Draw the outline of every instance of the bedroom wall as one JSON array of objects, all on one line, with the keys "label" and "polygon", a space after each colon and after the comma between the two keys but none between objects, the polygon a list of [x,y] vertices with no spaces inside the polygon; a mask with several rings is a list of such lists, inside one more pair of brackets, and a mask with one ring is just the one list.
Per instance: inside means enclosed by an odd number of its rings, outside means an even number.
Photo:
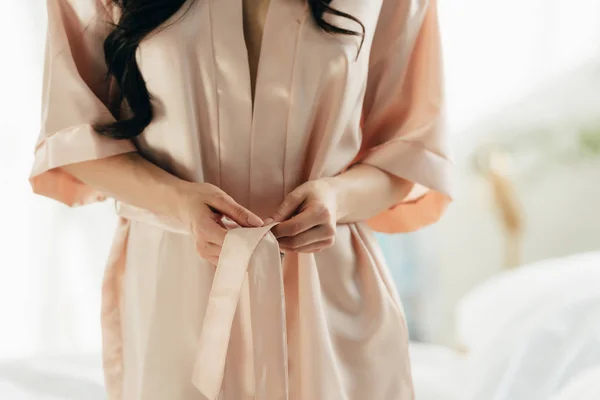
[{"label": "bedroom wall", "polygon": [[[455,346],[454,315],[456,306],[461,297],[479,283],[503,269],[504,238],[487,182],[473,174],[465,174],[460,196],[450,208],[447,214],[433,232],[439,245],[436,259],[437,263],[433,268],[428,293],[422,297],[421,308],[426,340]],[[558,167],[548,170],[546,175],[533,182],[515,182],[524,213],[525,229],[523,239],[523,263],[581,252],[600,249],[600,159],[575,165]]]}]

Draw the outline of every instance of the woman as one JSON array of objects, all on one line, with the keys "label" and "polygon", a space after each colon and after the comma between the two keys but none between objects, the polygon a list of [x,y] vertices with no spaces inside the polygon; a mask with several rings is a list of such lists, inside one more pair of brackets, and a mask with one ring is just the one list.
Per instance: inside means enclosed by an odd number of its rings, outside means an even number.
[{"label": "woman", "polygon": [[437,221],[449,199],[448,176],[449,166],[441,130],[440,59],[435,0],[377,0],[269,0],[128,0],[48,0],[49,26],[45,75],[43,126],[31,179],[34,191],[72,206],[90,203],[108,196],[116,198],[121,221],[106,271],[103,294],[104,367],[109,398],[132,400],[202,399],[403,400],[413,398],[407,349],[408,339],[401,306],[370,227],[383,232],[407,232]]}]

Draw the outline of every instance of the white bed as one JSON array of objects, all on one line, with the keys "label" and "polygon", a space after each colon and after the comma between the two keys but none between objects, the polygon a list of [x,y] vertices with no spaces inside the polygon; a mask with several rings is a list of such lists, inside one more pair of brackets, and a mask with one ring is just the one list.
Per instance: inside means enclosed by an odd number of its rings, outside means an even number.
[{"label": "white bed", "polygon": [[600,380],[596,380],[593,388],[589,375],[598,376],[600,365],[600,252],[575,255],[563,258],[543,261],[503,273],[480,285],[463,299],[459,307],[457,324],[459,339],[464,346],[469,349],[467,367],[464,371],[469,382],[464,391],[464,400],[599,400],[597,394],[600,389]]},{"label": "white bed", "polygon": [[91,356],[73,356],[71,357],[52,357],[6,362],[0,365],[0,400],[105,400],[99,357]]},{"label": "white bed", "polygon": [[600,400],[600,251],[554,259],[541,261],[499,274],[479,285],[464,297],[457,310],[457,331],[461,347],[469,350],[463,357],[453,350],[426,345],[412,345],[413,374],[417,400]]}]

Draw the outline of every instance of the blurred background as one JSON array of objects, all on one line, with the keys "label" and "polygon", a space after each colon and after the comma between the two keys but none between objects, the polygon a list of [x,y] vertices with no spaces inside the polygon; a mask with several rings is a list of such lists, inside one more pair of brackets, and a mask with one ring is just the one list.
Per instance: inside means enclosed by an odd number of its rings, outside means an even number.
[{"label": "blurred background", "polygon": [[[444,47],[448,126],[456,163],[457,196],[443,220],[435,226],[409,235],[378,236],[406,307],[413,341],[412,358],[418,400],[599,400],[600,394],[600,0],[438,0]],[[39,127],[41,76],[45,28],[44,0],[4,1],[3,8],[7,16],[0,25],[0,48],[5,56],[0,66],[0,128],[4,141],[0,149],[0,244],[4,261],[0,265],[0,399],[102,399],[100,360],[100,283],[116,220],[111,202],[73,210],[32,194],[27,180]]]}]

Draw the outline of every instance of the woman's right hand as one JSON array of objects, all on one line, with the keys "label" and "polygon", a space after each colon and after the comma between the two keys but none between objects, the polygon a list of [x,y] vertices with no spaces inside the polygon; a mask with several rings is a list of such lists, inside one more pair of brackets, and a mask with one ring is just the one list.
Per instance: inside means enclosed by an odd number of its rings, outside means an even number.
[{"label": "woman's right hand", "polygon": [[221,250],[227,231],[222,221],[225,216],[243,227],[258,227],[263,226],[263,222],[259,217],[242,206],[218,187],[208,183],[186,183],[180,192],[179,213],[179,219],[188,227],[195,240],[197,252],[213,265],[217,265]]}]

